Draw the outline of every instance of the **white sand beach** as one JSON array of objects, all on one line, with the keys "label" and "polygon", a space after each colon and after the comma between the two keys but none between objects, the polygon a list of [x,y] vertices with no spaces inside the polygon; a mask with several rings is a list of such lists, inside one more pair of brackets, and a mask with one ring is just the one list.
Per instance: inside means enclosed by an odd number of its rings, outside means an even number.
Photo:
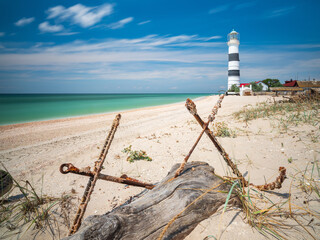
[{"label": "white sand beach", "polygon": [[[80,168],[93,165],[99,154],[116,113],[90,116],[4,126],[0,126],[0,160],[17,180],[29,180],[35,188],[50,196],[59,196],[63,193],[71,193],[72,188],[76,191],[75,195],[81,197],[87,182],[87,177],[70,174],[63,175],[59,171],[60,164],[71,163]],[[185,108],[184,103],[168,105],[121,112],[122,117],[110,149],[105,161],[102,173],[119,177],[123,174],[146,182],[155,183],[164,178],[172,166],[177,163],[181,163],[202,130],[198,124]],[[249,104],[255,105],[257,102],[272,101],[270,96],[241,97],[233,96],[227,96],[223,101],[215,121],[225,121],[236,133],[236,138],[218,138],[222,145],[238,166],[241,172],[246,174],[247,179],[256,184],[262,184],[273,181],[278,175],[279,166],[287,167],[287,176],[295,174],[297,168],[304,169],[309,162],[319,159],[320,151],[319,142],[313,141],[310,135],[311,131],[319,132],[319,126],[291,126],[285,132],[280,130],[272,120],[263,118],[251,121],[248,125],[244,122],[235,119],[231,114]],[[186,239],[190,240],[201,239],[211,235],[217,236],[219,231],[223,231],[221,239],[265,239],[267,238],[247,224],[243,213],[238,209],[230,209],[221,217],[219,212],[200,223],[197,227]],[[105,181],[98,181],[87,209],[85,216],[105,213],[125,202],[129,197],[139,193],[144,189]],[[205,161],[215,168],[215,172],[221,176],[230,175],[230,171],[222,158],[208,137],[204,135],[192,155],[189,161]],[[210,96],[195,101],[199,115],[206,119],[219,96]],[[149,162],[145,161],[137,161],[133,163],[126,161],[127,155],[121,151],[130,145],[135,150],[144,150],[153,160]],[[281,201],[288,198],[291,179],[284,181],[283,188],[274,190],[273,199]],[[294,233],[288,236],[298,239],[312,239],[309,235],[302,232],[298,234]],[[319,232],[319,226],[309,229],[316,237]],[[66,236],[67,228],[62,228],[62,236]],[[45,235],[39,235],[36,239],[46,239]],[[305,195],[298,195],[301,201],[305,200]],[[318,204],[319,212],[319,202],[309,204]],[[292,164],[287,160],[292,159]]]}]

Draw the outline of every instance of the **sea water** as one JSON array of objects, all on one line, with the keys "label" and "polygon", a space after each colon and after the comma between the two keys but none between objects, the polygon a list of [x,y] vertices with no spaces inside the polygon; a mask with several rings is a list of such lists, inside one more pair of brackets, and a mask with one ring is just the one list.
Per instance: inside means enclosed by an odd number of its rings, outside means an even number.
[{"label": "sea water", "polygon": [[188,98],[193,99],[214,94],[0,94],[0,125],[29,122],[34,121],[54,119],[102,113],[103,113],[140,108],[150,106],[154,106],[184,101]]}]

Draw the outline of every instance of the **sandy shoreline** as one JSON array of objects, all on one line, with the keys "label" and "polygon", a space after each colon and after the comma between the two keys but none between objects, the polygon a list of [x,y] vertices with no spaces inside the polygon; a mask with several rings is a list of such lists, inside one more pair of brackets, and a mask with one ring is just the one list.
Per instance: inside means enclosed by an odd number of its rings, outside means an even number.
[{"label": "sandy shoreline", "polygon": [[[81,196],[88,179],[70,174],[62,175],[59,171],[59,165],[69,162],[78,167],[92,166],[98,156],[116,113],[104,114],[3,126],[0,126],[0,153],[1,161],[10,171],[13,176],[19,180],[27,179],[46,194],[59,197],[63,192],[70,192],[74,188],[77,196]],[[125,111],[121,111],[122,118],[104,165],[103,173],[118,176],[123,174],[149,182],[156,182],[163,178],[174,164],[181,162],[202,130],[185,108],[183,103],[172,104]],[[270,100],[270,96],[243,97],[227,96],[223,101],[215,121],[224,121],[237,132],[237,138],[219,138],[222,145],[238,165],[240,170],[248,175],[251,181],[263,185],[265,180],[273,180],[277,175],[279,165],[288,168],[288,174],[292,174],[296,165],[303,169],[310,160],[319,159],[319,143],[311,141],[307,134],[314,128],[310,127],[291,128],[285,133],[278,131],[270,120],[264,119],[255,120],[247,127],[245,123],[234,119],[232,113],[239,110],[246,105]],[[99,181],[92,196],[85,216],[104,213],[110,211],[114,206],[122,203],[131,196],[139,193],[142,189],[133,187],[126,188],[122,185],[114,183]],[[222,225],[224,232],[221,239],[266,239],[262,235],[243,222],[241,213],[237,210],[230,210],[225,214]],[[205,161],[215,168],[216,173],[227,176],[228,170],[221,157],[208,138],[204,135],[189,161]],[[206,236],[216,233],[219,216],[215,215],[201,223],[186,239],[202,239]],[[151,162],[141,161],[130,163],[126,161],[126,155],[121,151],[130,144],[134,150],[144,150],[154,160]],[[206,119],[218,98],[218,95],[201,98],[195,101],[199,115]],[[276,192],[287,194],[290,182],[286,182],[283,188]],[[288,157],[293,159],[294,165],[288,163]],[[276,199],[283,198],[280,194]]]}]

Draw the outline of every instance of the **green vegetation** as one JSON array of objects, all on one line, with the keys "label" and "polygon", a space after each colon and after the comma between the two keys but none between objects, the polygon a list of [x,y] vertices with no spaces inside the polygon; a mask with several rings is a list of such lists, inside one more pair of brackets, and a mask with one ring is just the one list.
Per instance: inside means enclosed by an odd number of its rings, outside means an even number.
[{"label": "green vegetation", "polygon": [[254,92],[258,92],[262,91],[263,87],[261,83],[257,84],[256,82],[252,82],[250,83],[252,87],[252,91]]},{"label": "green vegetation", "polygon": [[278,79],[266,79],[261,81],[266,84],[268,86],[268,90],[270,90],[270,87],[281,87],[283,86]]},{"label": "green vegetation", "polygon": [[122,152],[127,154],[128,155],[127,160],[128,161],[131,163],[137,160],[141,160],[152,161],[152,158],[148,157],[150,156],[147,156],[146,152],[141,150],[137,151],[134,151],[131,149],[132,145],[131,145],[128,147],[123,149]]},{"label": "green vegetation", "polygon": [[240,91],[239,87],[235,84],[234,83],[228,91],[229,92],[240,92]]},{"label": "green vegetation", "polygon": [[235,138],[236,136],[236,134],[234,130],[229,129],[227,123],[223,122],[215,122],[213,125],[213,131],[215,136],[222,137],[230,137]]}]

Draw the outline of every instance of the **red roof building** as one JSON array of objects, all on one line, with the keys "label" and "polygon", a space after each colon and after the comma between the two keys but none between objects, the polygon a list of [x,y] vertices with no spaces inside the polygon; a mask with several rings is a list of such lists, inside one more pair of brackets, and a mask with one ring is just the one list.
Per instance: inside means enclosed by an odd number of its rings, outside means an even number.
[{"label": "red roof building", "polygon": [[[250,86],[251,83],[242,83],[241,82],[240,87],[245,86],[243,87],[247,86]],[[257,81],[255,83],[259,84],[260,83],[264,84],[263,83],[262,81]]]},{"label": "red roof building", "polygon": [[251,84],[249,83],[241,83],[240,85],[240,89],[242,86],[246,87],[244,86],[249,86]]},{"label": "red roof building", "polygon": [[285,81],[285,84],[282,85],[285,87],[298,87],[297,80],[292,80],[292,79],[288,81]]}]

